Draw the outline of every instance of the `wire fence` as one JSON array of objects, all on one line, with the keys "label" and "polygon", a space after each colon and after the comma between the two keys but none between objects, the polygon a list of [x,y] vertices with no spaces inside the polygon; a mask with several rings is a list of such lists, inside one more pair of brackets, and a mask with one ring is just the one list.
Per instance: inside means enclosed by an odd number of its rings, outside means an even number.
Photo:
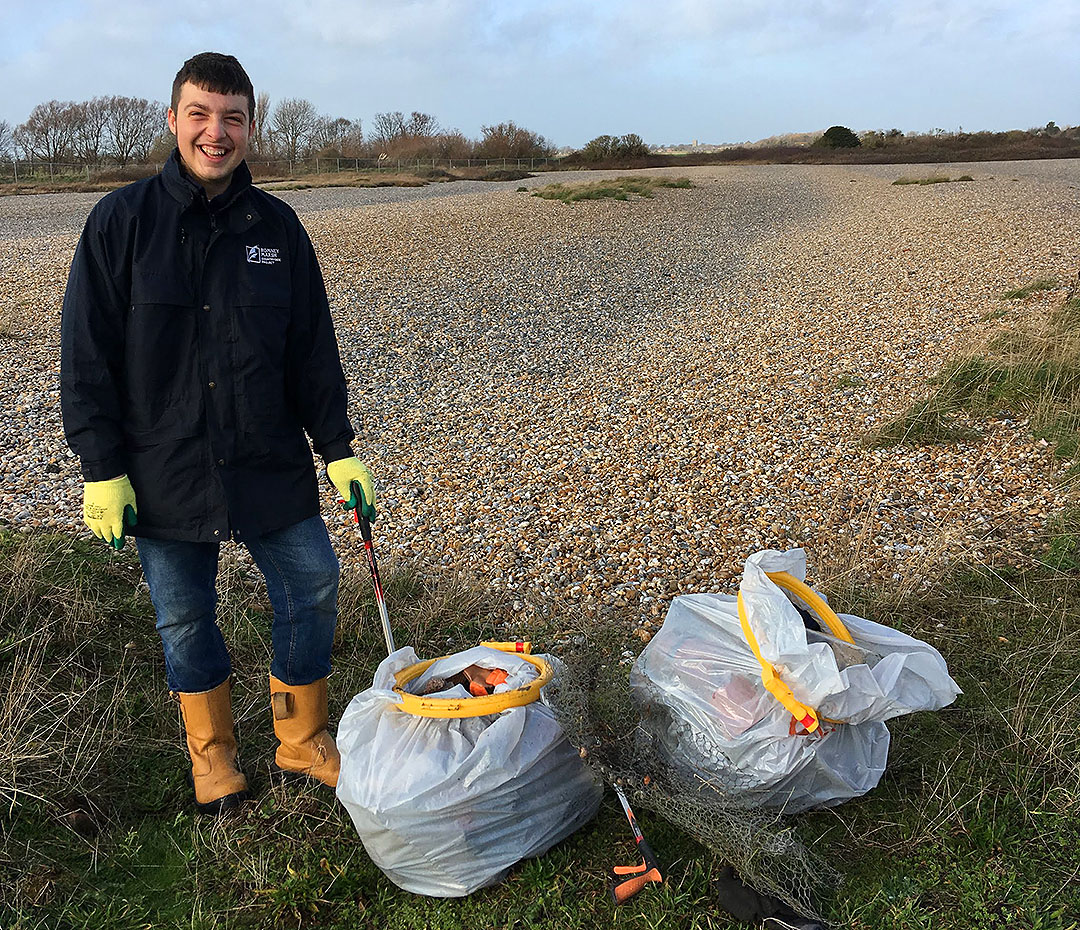
[{"label": "wire fence", "polygon": [[[288,176],[349,172],[419,172],[440,170],[489,169],[548,170],[558,163],[558,159],[549,157],[461,158],[420,157],[414,158],[321,156],[302,159],[267,159],[252,155],[246,161],[255,177]],[[134,180],[155,174],[161,170],[162,163],[99,164],[23,159],[0,160],[0,183],[29,183],[47,180],[58,182],[83,182],[87,183]]]}]

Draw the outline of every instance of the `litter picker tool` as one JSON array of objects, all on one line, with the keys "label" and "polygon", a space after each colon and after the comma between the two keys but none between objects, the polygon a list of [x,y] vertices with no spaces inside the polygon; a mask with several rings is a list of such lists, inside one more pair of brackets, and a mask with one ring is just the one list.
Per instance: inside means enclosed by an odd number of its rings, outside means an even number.
[{"label": "litter picker tool", "polygon": [[636,819],[623,790],[618,784],[612,784],[633,832],[638,851],[642,857],[642,861],[639,865],[615,866],[612,871],[613,880],[612,893],[616,905],[626,902],[649,883],[661,883],[663,879],[655,858],[637,823]]},{"label": "litter picker tool", "polygon": [[396,651],[384,595],[373,547],[371,524],[364,512],[364,495],[359,481],[353,481],[350,486],[353,498],[356,502],[354,513],[355,521],[359,526],[372,579],[376,602],[387,648],[389,654]]}]

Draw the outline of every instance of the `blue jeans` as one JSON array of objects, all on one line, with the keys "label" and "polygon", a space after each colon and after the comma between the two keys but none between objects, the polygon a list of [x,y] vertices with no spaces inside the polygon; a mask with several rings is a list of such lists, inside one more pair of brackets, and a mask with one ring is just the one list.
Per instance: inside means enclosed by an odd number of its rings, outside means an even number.
[{"label": "blue jeans", "polygon": [[[273,612],[272,641],[273,646],[272,675],[289,685],[304,685],[325,677],[330,673],[330,656],[336,623],[340,567],[321,517],[317,516],[244,543],[264,576]],[[157,616],[157,628],[163,643],[169,689],[187,693],[211,690],[229,678],[232,664],[216,619],[218,544],[138,538],[137,548]]]}]

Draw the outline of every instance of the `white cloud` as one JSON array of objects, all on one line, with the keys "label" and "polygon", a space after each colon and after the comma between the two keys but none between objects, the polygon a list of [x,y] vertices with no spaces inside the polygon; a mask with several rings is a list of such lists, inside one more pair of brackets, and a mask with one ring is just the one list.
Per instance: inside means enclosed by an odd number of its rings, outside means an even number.
[{"label": "white cloud", "polygon": [[[0,117],[20,123],[35,103],[52,98],[82,99],[102,92],[165,98],[174,72],[188,55],[208,49],[234,52],[271,97],[306,96],[325,112],[367,119],[376,111],[422,109],[474,136],[482,124],[512,117],[561,142],[580,143],[582,133],[635,130],[649,138],[682,137],[742,138],[789,129],[799,128],[843,102],[875,124],[997,126],[1030,109],[1030,121],[1080,122],[1077,100],[1080,5],[1046,0],[715,0],[551,0],[267,0],[228,8],[216,0],[187,0],[182,4],[128,0],[71,0],[46,4],[7,0],[0,15]],[[889,115],[902,97],[906,122]]]}]

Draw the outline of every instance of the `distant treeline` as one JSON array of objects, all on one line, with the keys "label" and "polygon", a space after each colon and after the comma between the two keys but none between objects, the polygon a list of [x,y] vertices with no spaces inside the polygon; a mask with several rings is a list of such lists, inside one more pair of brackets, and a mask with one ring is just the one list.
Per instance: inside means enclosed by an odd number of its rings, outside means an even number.
[{"label": "distant treeline", "polygon": [[[656,167],[726,163],[859,164],[919,163],[1015,160],[1055,158],[1080,158],[1080,127],[1059,128],[1052,122],[1038,129],[991,132],[951,132],[936,130],[929,133],[906,134],[898,130],[870,131],[857,135],[842,127],[833,127],[809,144],[746,145],[725,147],[707,151],[657,152],[628,156],[612,151],[598,158],[592,144],[561,159],[564,166],[580,165],[591,167]],[[844,130],[834,136],[855,140],[837,144],[828,136],[834,130]]]},{"label": "distant treeline", "polygon": [[[856,133],[842,126],[831,127],[819,136],[804,135],[798,144],[779,139],[776,145],[751,144],[679,153],[657,151],[636,134],[601,135],[561,159],[563,165],[589,167],[638,167],[722,163],[898,163],[972,161],[1080,157],[1080,127],[1060,128],[1052,122],[1038,129],[991,132],[936,131],[908,135],[896,129]],[[377,113],[365,129],[360,120],[321,114],[309,100],[287,97],[274,105],[264,92],[257,99],[253,122],[253,157],[260,160],[355,159],[396,161],[549,158],[555,154],[552,144],[541,135],[509,121],[483,126],[480,139],[469,139],[457,129],[444,129],[433,115],[416,111],[407,115],[399,111]],[[52,100],[35,106],[25,122],[15,127],[0,120],[0,159],[80,166],[97,170],[162,163],[176,144],[165,123],[166,104],[141,98],[106,96],[78,102]]]},{"label": "distant treeline", "polygon": [[[480,140],[469,139],[456,129],[443,129],[433,115],[414,111],[407,116],[400,112],[377,113],[365,133],[360,120],[322,115],[309,100],[288,97],[272,107],[268,94],[258,95],[253,122],[253,156],[259,159],[295,161],[310,158],[460,159],[533,158],[551,156],[553,147],[542,136],[510,121],[484,126]],[[166,126],[166,104],[139,98],[111,96],[80,102],[52,100],[34,107],[26,121],[15,127],[0,120],[0,158],[83,166],[97,168],[162,162],[176,143]]]}]

